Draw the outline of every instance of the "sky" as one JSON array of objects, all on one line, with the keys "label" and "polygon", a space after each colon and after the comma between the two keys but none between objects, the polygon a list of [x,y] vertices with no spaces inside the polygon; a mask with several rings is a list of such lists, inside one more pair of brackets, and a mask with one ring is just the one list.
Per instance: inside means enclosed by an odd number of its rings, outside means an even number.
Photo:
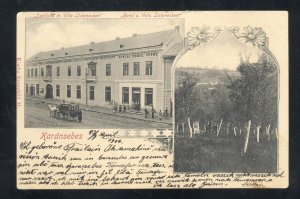
[{"label": "sky", "polygon": [[[200,27],[204,25],[209,25],[212,29],[215,27],[226,27],[237,26],[241,30],[248,25],[252,27],[261,27],[266,33],[269,40],[269,49],[282,64],[286,64],[288,60],[284,49],[287,49],[287,29],[286,14],[279,12],[186,12],[179,18],[160,18],[120,19],[116,18],[80,19],[68,19],[26,18],[26,53],[25,57],[28,58],[41,51],[47,51],[81,45],[88,44],[93,41],[98,42],[112,40],[118,37],[130,37],[133,33],[143,34],[171,29],[179,25],[181,28],[181,36],[185,37],[187,32],[193,27]],[[237,44],[234,45],[228,38],[220,42],[205,48],[205,52],[199,46],[200,53],[193,55],[198,58],[202,56],[201,66],[210,65],[214,65],[221,68],[225,66],[230,67],[227,69],[234,69],[238,62],[237,57],[239,53],[235,50],[245,50]],[[186,59],[190,63],[197,60],[192,56]],[[275,20],[276,18],[276,23],[269,23]],[[208,59],[209,57],[214,59]]]},{"label": "sky", "polygon": [[129,37],[136,33],[137,34],[143,34],[173,29],[177,26],[181,26],[180,30],[183,38],[184,30],[184,21],[181,19],[102,19],[46,19],[26,18],[26,59],[41,51],[46,51],[70,47],[87,44],[93,41],[97,42],[113,40],[117,37]]},{"label": "sky", "polygon": [[224,30],[219,36],[209,43],[196,47],[192,50],[185,53],[178,61],[177,65],[183,67],[190,67],[190,66],[202,68],[207,68],[209,69],[214,68],[222,70],[222,69],[231,70],[236,70],[240,63],[240,60],[246,61],[248,58],[250,62],[257,62],[261,53],[261,52],[258,48],[247,46],[239,41],[230,31]]}]

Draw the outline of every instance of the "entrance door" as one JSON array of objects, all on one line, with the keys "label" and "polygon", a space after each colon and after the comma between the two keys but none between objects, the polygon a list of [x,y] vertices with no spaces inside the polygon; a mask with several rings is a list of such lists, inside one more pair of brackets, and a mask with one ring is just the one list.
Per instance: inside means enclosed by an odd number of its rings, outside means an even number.
[{"label": "entrance door", "polygon": [[33,96],[35,95],[35,91],[34,86],[30,86],[30,95]]},{"label": "entrance door", "polygon": [[53,89],[52,85],[48,84],[47,86],[46,84],[46,93],[45,98],[53,98]]},{"label": "entrance door", "polygon": [[132,90],[132,102],[134,105],[134,110],[139,111],[140,109],[140,103],[141,93],[141,89],[136,87],[133,87]]}]

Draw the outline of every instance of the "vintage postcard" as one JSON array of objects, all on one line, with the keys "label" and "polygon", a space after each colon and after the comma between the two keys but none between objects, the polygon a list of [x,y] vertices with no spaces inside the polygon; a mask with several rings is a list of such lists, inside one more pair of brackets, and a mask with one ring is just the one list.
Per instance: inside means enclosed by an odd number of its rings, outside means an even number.
[{"label": "vintage postcard", "polygon": [[152,12],[22,12],[17,15],[17,169],[17,189],[167,189],[236,188],[287,188],[289,184],[289,159],[288,154],[289,140],[288,97],[288,13],[281,11],[217,11],[192,11]]}]

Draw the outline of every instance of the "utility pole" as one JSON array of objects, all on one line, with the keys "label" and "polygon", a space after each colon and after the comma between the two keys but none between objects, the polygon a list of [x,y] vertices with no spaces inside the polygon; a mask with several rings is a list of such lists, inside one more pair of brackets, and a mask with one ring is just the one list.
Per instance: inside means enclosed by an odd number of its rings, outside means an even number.
[{"label": "utility pole", "polygon": [[85,75],[85,79],[86,89],[85,87],[86,93],[86,107],[88,104],[88,84],[87,86],[88,82],[87,80],[88,72],[87,67],[86,69]]}]

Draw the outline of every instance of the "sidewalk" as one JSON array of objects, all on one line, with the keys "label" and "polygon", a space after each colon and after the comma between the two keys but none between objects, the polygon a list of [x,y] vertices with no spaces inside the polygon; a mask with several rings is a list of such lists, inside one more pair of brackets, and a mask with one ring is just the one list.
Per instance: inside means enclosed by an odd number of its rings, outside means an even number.
[{"label": "sidewalk", "polygon": [[[113,113],[112,109],[103,107],[93,106],[88,106],[81,104],[79,104],[80,109],[93,112],[96,112],[109,115],[114,115],[120,117],[125,117],[137,120],[160,123],[172,125],[172,117],[164,118],[161,120],[158,119],[158,115],[156,114],[154,119],[151,118],[151,114],[148,115],[148,118],[145,118],[145,114],[143,112],[127,111],[124,113],[118,114],[120,113]],[[37,99],[40,101],[46,102],[47,103],[60,104],[63,102],[62,101],[54,99],[41,98],[37,97],[28,97],[26,98],[34,100]]]}]

